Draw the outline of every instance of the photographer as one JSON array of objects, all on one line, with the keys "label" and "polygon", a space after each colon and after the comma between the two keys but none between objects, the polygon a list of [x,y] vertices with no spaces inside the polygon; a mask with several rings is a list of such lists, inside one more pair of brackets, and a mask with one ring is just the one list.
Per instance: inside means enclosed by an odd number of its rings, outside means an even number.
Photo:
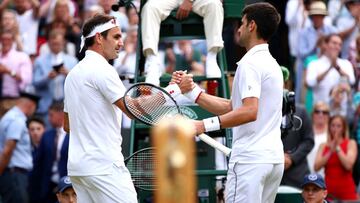
[{"label": "photographer", "polygon": [[[313,132],[312,128],[311,121],[305,109],[302,105],[295,104],[295,96],[285,90],[284,96],[283,109],[283,121],[281,126],[282,134],[282,140],[284,147],[285,165],[285,169],[281,183],[281,185],[285,185],[300,188],[303,181],[303,178],[305,175],[310,173],[306,157],[313,147],[314,143]],[[287,69],[283,67],[283,73],[285,82],[288,78],[288,73]]]},{"label": "photographer", "polygon": [[46,127],[51,127],[47,118],[47,114],[49,107],[54,100],[58,101],[62,101],[64,97],[64,92],[63,87],[65,78],[67,74],[77,63],[77,59],[73,56],[69,55],[64,52],[65,39],[63,33],[52,30],[49,35],[48,43],[49,43],[50,52],[48,53],[40,54],[36,59],[34,63],[34,67],[33,84],[36,88],[36,92],[41,96],[39,103],[38,108],[36,113],[40,115],[46,123]]}]

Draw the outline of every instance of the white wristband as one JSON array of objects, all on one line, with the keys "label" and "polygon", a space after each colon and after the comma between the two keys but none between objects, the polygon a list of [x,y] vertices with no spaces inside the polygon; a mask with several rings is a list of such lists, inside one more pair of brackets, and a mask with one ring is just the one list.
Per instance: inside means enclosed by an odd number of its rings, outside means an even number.
[{"label": "white wristband", "polygon": [[221,126],[220,128],[220,121],[218,116],[214,116],[216,117],[206,118],[208,119],[203,119],[204,127],[205,127],[205,131],[208,132],[220,130]]},{"label": "white wristband", "polygon": [[188,98],[188,99],[194,103],[196,103],[196,102],[200,95],[203,91],[196,83],[195,88],[188,92],[184,94],[183,95]]},{"label": "white wristband", "polygon": [[171,97],[175,98],[177,96],[181,94],[181,91],[178,85],[176,84],[171,84],[169,85],[163,89],[171,95]]}]

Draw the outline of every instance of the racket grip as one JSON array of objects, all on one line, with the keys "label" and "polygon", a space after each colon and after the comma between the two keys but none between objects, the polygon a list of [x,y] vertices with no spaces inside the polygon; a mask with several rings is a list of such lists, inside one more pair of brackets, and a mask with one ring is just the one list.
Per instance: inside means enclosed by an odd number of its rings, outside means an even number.
[{"label": "racket grip", "polygon": [[198,134],[199,139],[200,139],[204,142],[213,147],[222,152],[227,156],[230,156],[231,150],[231,149],[227,147],[215,140],[209,136],[203,133],[199,135]]}]

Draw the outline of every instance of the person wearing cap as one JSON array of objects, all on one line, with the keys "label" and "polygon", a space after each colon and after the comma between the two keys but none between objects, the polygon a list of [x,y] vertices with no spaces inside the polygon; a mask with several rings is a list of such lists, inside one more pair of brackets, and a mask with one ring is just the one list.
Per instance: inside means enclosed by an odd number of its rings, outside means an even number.
[{"label": "person wearing cap", "polygon": [[27,203],[28,201],[27,189],[28,185],[28,172],[33,168],[31,145],[30,138],[26,124],[27,117],[30,117],[35,111],[39,97],[33,93],[27,92],[21,92],[18,100],[15,106],[8,111],[0,120],[0,196],[3,202],[4,203]]},{"label": "person wearing cap", "polygon": [[320,174],[312,173],[304,176],[303,182],[301,186],[302,188],[302,196],[303,198],[305,203],[327,203],[326,196],[327,198],[327,191],[325,182],[323,178]]},{"label": "person wearing cap", "polygon": [[77,196],[75,191],[73,187],[70,178],[67,176],[65,176],[60,179],[60,180],[57,187],[58,189],[56,194],[58,202],[59,203],[76,203],[77,201]]},{"label": "person wearing cap", "polygon": [[317,42],[320,37],[328,35],[332,33],[336,33],[337,29],[333,25],[325,23],[324,19],[328,14],[326,4],[322,1],[314,1],[310,4],[310,8],[308,13],[312,24],[311,26],[307,26],[300,30],[298,41],[298,46],[297,55],[298,59],[296,79],[296,98],[298,102],[300,101],[302,88],[304,87],[303,81],[304,61],[307,57],[316,54],[317,48]]}]

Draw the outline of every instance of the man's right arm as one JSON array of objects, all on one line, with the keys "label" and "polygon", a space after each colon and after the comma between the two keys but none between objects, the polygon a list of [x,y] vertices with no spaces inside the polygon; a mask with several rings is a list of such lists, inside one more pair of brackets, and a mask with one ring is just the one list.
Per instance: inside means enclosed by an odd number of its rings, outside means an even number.
[{"label": "man's right arm", "polygon": [[68,134],[70,133],[69,120],[68,113],[64,113],[64,127],[63,127],[65,132]]},{"label": "man's right arm", "polygon": [[3,150],[0,155],[0,175],[2,174],[7,167],[9,163],[13,152],[16,146],[17,141],[12,139],[5,141],[5,145],[3,149]]}]

